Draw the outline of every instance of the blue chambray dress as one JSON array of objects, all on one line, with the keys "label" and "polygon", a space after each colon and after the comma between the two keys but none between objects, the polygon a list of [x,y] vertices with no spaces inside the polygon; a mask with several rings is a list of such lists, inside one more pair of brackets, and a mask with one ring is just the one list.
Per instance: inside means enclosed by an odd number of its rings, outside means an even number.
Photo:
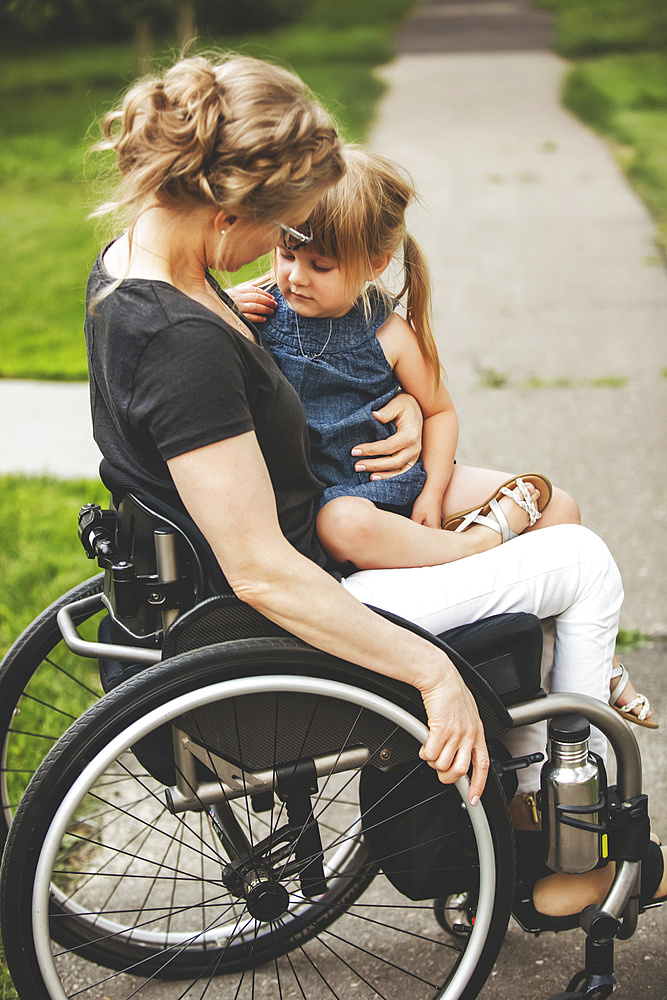
[{"label": "blue chambray dress", "polygon": [[386,480],[370,481],[370,473],[355,472],[351,449],[361,442],[387,438],[396,431],[393,424],[383,425],[371,415],[392,399],[401,388],[375,335],[391,314],[392,308],[377,292],[371,297],[372,309],[370,320],[366,321],[362,306],[356,306],[345,316],[333,319],[332,335],[328,343],[330,319],[299,317],[299,331],[303,353],[300,348],[294,313],[276,286],[271,291],[278,303],[276,313],[261,326],[261,334],[283,373],[302,399],[310,434],[312,471],[326,484],[320,506],[339,496],[360,496],[384,506],[409,508],[421,491],[427,477],[420,460],[412,469]]}]

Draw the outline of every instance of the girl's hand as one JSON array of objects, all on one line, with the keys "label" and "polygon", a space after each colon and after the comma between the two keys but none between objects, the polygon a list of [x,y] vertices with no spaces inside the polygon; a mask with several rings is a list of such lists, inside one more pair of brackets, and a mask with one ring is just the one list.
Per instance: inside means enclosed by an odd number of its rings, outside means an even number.
[{"label": "girl's hand", "polygon": [[396,433],[386,439],[357,445],[351,451],[352,457],[363,456],[363,460],[355,462],[355,470],[372,472],[371,479],[378,480],[390,477],[405,471],[416,463],[420,455],[422,446],[421,435],[423,423],[423,415],[418,403],[413,397],[405,393],[399,393],[379,411],[374,412],[374,417],[382,424],[393,422],[396,426]]},{"label": "girl's hand", "polygon": [[417,685],[426,707],[430,735],[419,756],[438,772],[439,780],[445,783],[453,783],[468,772],[471,763],[473,768],[469,791],[469,800],[472,805],[476,804],[483,791],[490,764],[483,728],[474,699],[452,664],[450,669],[442,672],[432,680]]},{"label": "girl's hand", "polygon": [[442,492],[438,491],[429,491],[425,488],[414,502],[411,515],[411,519],[417,523],[433,528],[441,529],[442,519]]},{"label": "girl's hand", "polygon": [[277,303],[273,295],[258,286],[256,282],[247,282],[227,289],[227,293],[248,320],[255,323],[265,323],[266,319],[274,314],[277,307]]}]

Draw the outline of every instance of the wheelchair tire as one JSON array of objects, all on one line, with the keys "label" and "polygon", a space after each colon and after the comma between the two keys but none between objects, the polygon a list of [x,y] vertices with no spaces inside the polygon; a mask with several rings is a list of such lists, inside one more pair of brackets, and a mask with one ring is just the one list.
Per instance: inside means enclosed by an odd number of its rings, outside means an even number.
[{"label": "wheelchair tire", "polygon": [[[27,627],[10,648],[0,665],[0,730],[2,742],[0,752],[0,853],[3,848],[16,806],[33,773],[52,745],[78,717],[101,696],[97,661],[76,656],[65,647],[56,619],[60,608],[75,601],[102,593],[104,576],[100,573],[64,594]],[[97,611],[75,618],[87,638],[95,638]]]},{"label": "wheelchair tire", "polygon": [[[84,960],[114,968],[114,999],[134,996],[142,975],[205,982],[226,973],[230,997],[318,997],[326,995],[415,1000],[429,996],[443,1000],[471,1000],[478,995],[500,950],[509,918],[514,877],[513,843],[505,799],[495,775],[491,774],[480,805],[468,812],[478,859],[479,904],[470,938],[454,947],[433,935],[431,903],[412,904],[378,874],[362,839],[357,789],[359,773],[398,732],[413,741],[415,750],[424,738],[424,724],[382,696],[382,680],[363,670],[364,688],[334,680],[338,661],[293,639],[255,639],[231,642],[182,654],[147,669],[103,698],[79,719],[42,762],[17,810],[6,846],[0,889],[3,945],[20,998],[42,1000],[95,996],[110,976]],[[326,773],[321,773],[311,808],[322,840],[323,890],[309,897],[302,879],[316,853],[298,858],[298,844],[308,825],[288,827],[276,794],[256,812],[251,788],[259,765],[236,761],[237,798],[229,801],[251,844],[249,855],[234,871],[251,873],[241,888],[229,879],[229,860],[221,838],[202,810],[172,814],[164,804],[164,790],[140,767],[127,748],[173,719],[179,727],[211,709],[231,713],[236,725],[215,724],[222,739],[237,737],[239,752],[257,753],[260,743],[275,748],[297,740],[303,748],[315,730],[326,747],[346,714],[379,731],[377,746],[364,748],[364,764],[344,765],[347,751],[359,752],[348,724],[329,754]],[[256,914],[254,891],[259,881],[272,901],[268,911]],[[214,759],[215,750],[208,750],[210,767],[228,774]],[[289,836],[289,855],[280,855],[281,837]]]}]

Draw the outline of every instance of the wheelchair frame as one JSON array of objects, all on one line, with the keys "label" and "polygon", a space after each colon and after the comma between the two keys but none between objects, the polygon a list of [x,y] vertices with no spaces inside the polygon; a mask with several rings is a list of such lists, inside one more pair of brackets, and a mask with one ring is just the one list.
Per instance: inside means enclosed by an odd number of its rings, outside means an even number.
[{"label": "wheelchair frame", "polygon": [[[189,657],[187,651],[165,660],[157,644],[178,618],[183,601],[190,604],[206,601],[206,575],[201,566],[200,550],[181,526],[137,497],[130,500],[160,525],[153,531],[155,565],[137,581],[137,574],[128,571],[128,560],[119,557],[115,531],[109,532],[111,521],[84,507],[79,530],[86,550],[105,570],[105,592],[63,604],[57,612],[57,622],[67,647],[79,656],[148,667]],[[235,832],[225,840],[225,815],[232,800],[274,792],[277,772],[272,768],[253,772],[235,767],[208,747],[203,749],[186,733],[176,731],[174,739],[175,781],[167,796],[172,815],[207,807],[223,811],[212,820],[219,838],[227,850],[247,853],[248,841]],[[630,938],[637,925],[641,860],[620,860],[610,891],[601,906],[587,907],[580,919],[587,936],[587,968],[570,982],[571,996],[608,997],[614,988],[613,938]],[[572,712],[584,716],[608,737],[617,760],[617,793],[623,803],[634,803],[642,795],[642,770],[638,745],[628,725],[610,707],[590,698],[559,693],[509,707],[511,726],[522,726]],[[352,702],[391,721],[422,743],[427,731],[422,722],[390,699],[379,699],[377,693],[327,677],[297,677],[281,674],[220,682],[231,699],[237,690],[260,692],[267,688]],[[471,970],[485,947],[485,936],[494,913],[493,880],[480,855],[480,882],[476,897],[479,914],[462,954],[450,979],[437,995],[447,999],[476,996],[491,966],[479,983]],[[48,970],[52,964],[49,936],[49,890],[58,837],[62,836],[72,815],[66,806],[48,836],[46,849],[35,875],[35,944],[40,965]],[[124,642],[93,641],[80,637],[76,624],[104,606],[114,614],[118,606],[135,607],[144,602],[149,610],[136,633],[126,628]],[[356,746],[316,760],[314,782],[368,763],[369,750]],[[467,778],[456,784],[478,841],[493,863],[494,852],[485,813],[466,806]],[[127,747],[150,731],[151,721],[142,720],[124,734]],[[55,970],[47,975],[47,997],[61,997],[58,975]],[[179,701],[169,718],[182,715]],[[184,576],[180,566],[184,553],[188,571]],[[228,653],[235,644],[226,641],[220,646]],[[243,892],[251,894],[256,888],[245,885]],[[8,878],[5,866],[3,887]]]}]

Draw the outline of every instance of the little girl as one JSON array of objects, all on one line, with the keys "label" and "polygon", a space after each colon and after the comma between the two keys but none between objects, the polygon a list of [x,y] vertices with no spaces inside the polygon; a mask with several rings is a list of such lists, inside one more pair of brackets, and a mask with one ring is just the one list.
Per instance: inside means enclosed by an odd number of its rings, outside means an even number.
[{"label": "little girl", "polygon": [[[416,196],[413,187],[392,162],[352,145],[345,149],[347,173],[323,198],[300,233],[283,226],[283,245],[275,248],[273,273],[266,279],[235,287],[229,291],[247,318],[263,325],[262,332],[281,368],[302,398],[310,430],[313,469],[325,484],[316,530],[323,546],[336,560],[365,569],[436,565],[487,549],[528,528],[581,521],[575,500],[539,475],[512,479],[500,473],[453,464],[459,429],[453,404],[444,384],[430,320],[430,283],[427,261],[405,226],[406,210]],[[363,460],[351,468],[358,442],[392,434],[373,414],[402,388],[417,398],[424,415],[422,458],[415,466],[389,478],[369,474]],[[618,659],[614,656],[610,703],[630,721],[655,729],[647,698],[635,691]],[[402,251],[401,289],[394,300],[376,283]],[[407,322],[394,311],[396,303],[405,297]]]},{"label": "little girl", "polygon": [[[460,533],[442,532],[443,499],[451,479],[459,426],[452,401],[444,384],[430,320],[430,283],[426,258],[405,227],[405,213],[416,193],[391,162],[354,146],[346,147],[347,171],[343,179],[328,191],[311,217],[307,234],[285,232],[283,245],[276,248],[271,282],[239,286],[230,292],[247,317],[264,322],[263,335],[283,372],[302,398],[310,431],[312,471],[325,483],[317,525],[318,538],[327,552],[340,563],[352,562],[361,569],[435,565],[488,549],[535,524],[552,495],[547,479],[533,475],[507,481],[478,509],[449,521]],[[422,457],[414,466],[390,478],[371,478],[367,471],[352,468],[349,455],[357,441],[388,436],[393,432],[372,416],[402,388],[417,399],[424,415]],[[402,289],[394,300],[375,283],[402,249]],[[407,321],[393,310],[405,296]]]}]

